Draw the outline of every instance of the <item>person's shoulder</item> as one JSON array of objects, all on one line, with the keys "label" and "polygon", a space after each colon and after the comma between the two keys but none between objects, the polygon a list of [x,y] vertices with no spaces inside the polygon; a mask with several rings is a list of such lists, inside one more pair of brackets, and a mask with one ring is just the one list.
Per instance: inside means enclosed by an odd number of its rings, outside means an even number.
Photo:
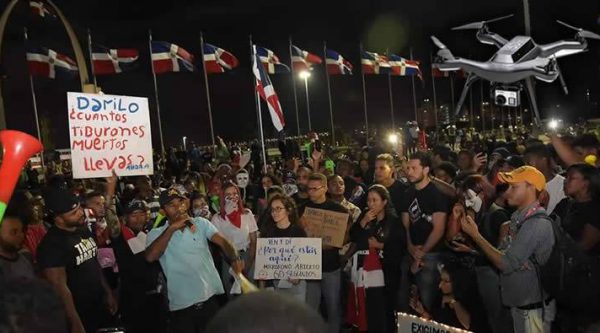
[{"label": "person's shoulder", "polygon": [[338,203],[328,199],[326,202],[326,208],[330,210],[336,211],[344,213],[348,213],[348,209],[345,208],[345,207]]}]

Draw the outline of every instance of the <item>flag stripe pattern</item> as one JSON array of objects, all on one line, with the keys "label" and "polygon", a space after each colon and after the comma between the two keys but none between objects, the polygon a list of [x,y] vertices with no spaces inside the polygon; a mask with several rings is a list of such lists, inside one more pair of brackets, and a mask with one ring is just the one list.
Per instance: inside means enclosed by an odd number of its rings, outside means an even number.
[{"label": "flag stripe pattern", "polygon": [[239,62],[237,58],[231,53],[225,50],[213,45],[204,42],[203,53],[204,51],[204,60],[205,66],[207,73],[222,73],[226,71],[231,70],[238,66]]},{"label": "flag stripe pattern", "polygon": [[101,46],[94,46],[92,49],[92,56],[94,71],[94,75],[107,75],[121,73],[125,69],[133,64],[139,57],[139,52],[135,49],[111,49]]},{"label": "flag stripe pattern", "polygon": [[152,53],[153,69],[156,74],[171,72],[194,72],[194,67],[193,62],[194,58],[193,55],[178,45],[162,41],[152,41]]},{"label": "flag stripe pattern", "polygon": [[351,75],[353,67],[351,63],[345,59],[344,59],[342,55],[335,51],[328,49],[326,51],[326,58],[327,72],[331,75]]},{"label": "flag stripe pattern", "polygon": [[281,106],[277,95],[273,85],[264,66],[259,66],[259,63],[262,63],[261,59],[258,53],[258,47],[254,45],[253,70],[256,80],[256,88],[261,98],[267,103],[272,122],[277,131],[282,131],[285,125],[285,122]]},{"label": "flag stripe pattern", "polygon": [[416,75],[419,79],[423,80],[423,76],[419,66],[420,62],[416,60],[410,60],[394,54],[391,54],[388,59],[392,71],[392,75],[401,76],[414,76]]},{"label": "flag stripe pattern", "polygon": [[301,49],[296,46],[292,45],[292,64],[294,71],[311,70],[313,65],[317,65],[322,63],[322,59],[316,55]]},{"label": "flag stripe pattern", "polygon": [[28,47],[27,52],[27,58],[29,70],[31,75],[47,77],[52,79],[63,76],[67,77],[71,77],[79,70],[74,60],[51,49],[40,47]]},{"label": "flag stripe pattern", "polygon": [[285,73],[290,72],[290,68],[286,65],[282,63],[277,55],[271,50],[260,46],[256,46],[256,53],[268,74]]}]

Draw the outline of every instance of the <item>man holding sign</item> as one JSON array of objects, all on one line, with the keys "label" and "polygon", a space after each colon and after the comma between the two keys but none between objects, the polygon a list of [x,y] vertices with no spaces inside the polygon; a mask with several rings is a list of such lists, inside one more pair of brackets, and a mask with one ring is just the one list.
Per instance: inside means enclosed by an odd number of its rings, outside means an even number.
[{"label": "man holding sign", "polygon": [[[341,274],[339,250],[345,241],[348,226],[351,222],[347,210],[339,204],[327,199],[326,195],[328,188],[326,175],[315,173],[309,177],[307,189],[310,200],[300,209],[301,221],[309,237],[317,236],[318,232],[315,228],[315,215],[321,214],[321,231],[323,236],[322,259],[322,281],[308,281],[307,286],[307,303],[318,311],[320,304],[321,297],[325,298],[328,320],[328,332],[335,333],[339,332],[341,319],[341,302],[340,298]],[[346,225],[341,228],[336,228],[339,213],[345,214]],[[325,224],[330,227],[326,229],[333,232],[325,235]]]}]

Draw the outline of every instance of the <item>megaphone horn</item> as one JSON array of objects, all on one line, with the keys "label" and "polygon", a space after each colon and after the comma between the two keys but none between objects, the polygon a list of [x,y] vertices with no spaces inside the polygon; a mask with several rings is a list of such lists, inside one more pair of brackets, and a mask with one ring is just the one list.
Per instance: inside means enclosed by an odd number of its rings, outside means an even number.
[{"label": "megaphone horn", "polygon": [[23,167],[29,158],[43,150],[43,145],[38,139],[26,133],[13,130],[4,130],[0,132],[0,143],[2,144],[3,154],[2,163],[0,167],[0,226],[7,206],[13,193]]}]

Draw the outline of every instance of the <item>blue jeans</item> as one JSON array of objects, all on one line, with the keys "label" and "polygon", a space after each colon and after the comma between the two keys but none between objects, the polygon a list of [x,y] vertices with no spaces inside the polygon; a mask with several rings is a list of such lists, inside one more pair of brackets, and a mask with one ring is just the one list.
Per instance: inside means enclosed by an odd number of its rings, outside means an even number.
[{"label": "blue jeans", "polygon": [[306,294],[306,300],[307,304],[318,312],[320,307],[321,296],[323,296],[327,312],[328,332],[331,333],[339,333],[341,322],[341,300],[340,296],[341,280],[341,268],[332,272],[322,272],[322,280],[312,281],[307,281]]}]

